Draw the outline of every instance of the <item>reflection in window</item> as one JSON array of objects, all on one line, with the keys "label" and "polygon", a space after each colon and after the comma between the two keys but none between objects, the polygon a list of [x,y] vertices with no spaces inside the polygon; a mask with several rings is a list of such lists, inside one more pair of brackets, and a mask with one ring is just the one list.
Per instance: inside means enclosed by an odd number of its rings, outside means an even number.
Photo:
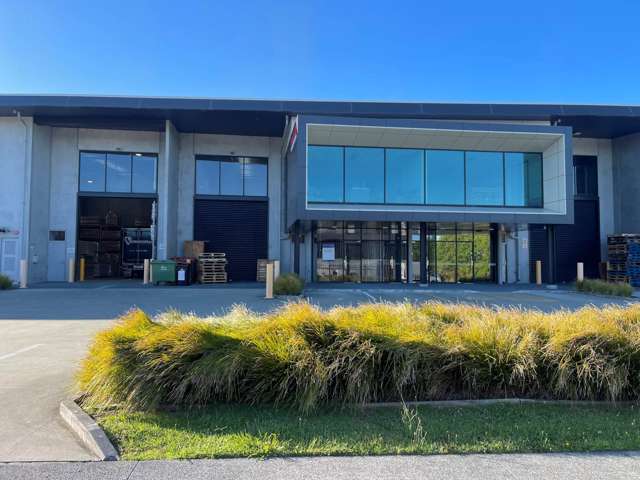
[{"label": "reflection in window", "polygon": [[471,151],[466,153],[466,203],[469,205],[488,206],[504,204],[503,183],[503,154],[499,152],[477,152]]},{"label": "reflection in window", "polygon": [[106,174],[106,190],[109,192],[131,192],[131,154],[109,153],[106,156],[107,167]]},{"label": "reflection in window", "polygon": [[348,147],[345,150],[345,200],[349,203],[384,203],[384,149],[380,148]]},{"label": "reflection in window", "polygon": [[460,151],[434,150],[427,150],[426,155],[426,185],[426,192],[427,204],[438,205],[464,205],[464,152]]},{"label": "reflection in window", "polygon": [[153,155],[122,153],[110,153],[80,152],[80,179],[79,190],[85,192],[141,193],[156,193],[156,171],[157,157]]},{"label": "reflection in window", "polygon": [[242,174],[242,164],[240,160],[236,158],[226,158],[220,162],[220,195],[243,195]]},{"label": "reflection in window", "polygon": [[540,154],[532,153],[505,153],[505,205],[510,206],[542,207],[542,183],[541,179],[542,171],[542,158]]},{"label": "reflection in window", "polygon": [[244,165],[243,175],[244,179],[244,195],[249,196],[267,196],[267,163],[264,159],[244,158]]},{"label": "reflection in window", "polygon": [[157,158],[151,155],[137,154],[132,155],[132,191],[135,193],[156,193],[156,180],[157,178],[156,163]]},{"label": "reflection in window", "polygon": [[[309,146],[307,163],[308,183],[307,199],[311,202],[369,204],[406,204],[532,207],[543,207],[542,174],[542,155],[538,153],[512,153],[492,152],[361,147]],[[581,191],[587,189],[584,170],[576,168],[576,190]]]},{"label": "reflection in window", "polygon": [[220,191],[220,162],[215,160],[196,159],[196,194],[207,195],[219,195]]},{"label": "reflection in window", "polygon": [[424,203],[424,169],[423,150],[405,149],[386,149],[385,175],[386,179],[386,203],[401,204],[417,204]]},{"label": "reflection in window", "polygon": [[342,147],[308,146],[307,166],[308,174],[308,200],[314,202],[344,202],[343,181],[343,154],[344,150]]},{"label": "reflection in window", "polygon": [[80,191],[91,192],[105,192],[105,175],[106,155],[103,153],[81,152],[80,157],[80,183],[79,187]]},{"label": "reflection in window", "polygon": [[246,157],[204,156],[196,157],[196,194],[201,195],[266,196],[268,189],[267,185],[268,167],[267,159],[263,158]]}]

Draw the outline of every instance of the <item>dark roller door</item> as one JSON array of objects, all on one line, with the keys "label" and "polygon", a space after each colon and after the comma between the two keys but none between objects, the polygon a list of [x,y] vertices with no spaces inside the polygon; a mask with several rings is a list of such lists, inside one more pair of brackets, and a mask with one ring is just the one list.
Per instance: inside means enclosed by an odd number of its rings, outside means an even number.
[{"label": "dark roller door", "polygon": [[268,216],[268,203],[263,201],[211,200],[195,200],[194,217],[194,240],[205,240],[205,247],[207,252],[226,252],[228,262],[227,267],[229,281],[255,281],[257,258],[267,258]]},{"label": "dark roller door", "polygon": [[542,262],[542,281],[547,282],[551,281],[549,267],[549,248],[547,227],[544,225],[529,224],[529,245],[530,267],[530,281],[535,283],[536,275],[536,261],[539,260]]},{"label": "dark roller door", "polygon": [[574,225],[556,225],[557,281],[562,282],[574,281],[576,277],[576,262],[584,262],[584,273],[586,277],[595,278],[599,277],[598,265],[600,258],[599,217],[598,210],[599,206],[597,200],[574,200]]}]

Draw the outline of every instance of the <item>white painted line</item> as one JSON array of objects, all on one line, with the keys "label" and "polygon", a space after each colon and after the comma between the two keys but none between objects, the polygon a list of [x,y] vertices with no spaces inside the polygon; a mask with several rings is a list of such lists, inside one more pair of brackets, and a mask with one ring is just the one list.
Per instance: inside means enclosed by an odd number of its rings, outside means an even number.
[{"label": "white painted line", "polygon": [[375,302],[378,300],[373,296],[367,292],[362,290],[359,290],[359,292],[363,294],[369,298],[371,300]]},{"label": "white painted line", "polygon": [[1,356],[0,357],[0,361],[3,360],[10,358],[22,353],[32,350],[41,346],[43,346],[43,344],[36,344],[31,346],[30,346],[8,354]]}]

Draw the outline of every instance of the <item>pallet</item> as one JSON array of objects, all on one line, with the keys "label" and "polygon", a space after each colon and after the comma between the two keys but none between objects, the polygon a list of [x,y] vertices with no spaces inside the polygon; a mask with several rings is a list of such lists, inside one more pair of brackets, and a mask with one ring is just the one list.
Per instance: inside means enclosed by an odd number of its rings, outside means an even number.
[{"label": "pallet", "polygon": [[206,253],[202,253],[197,257],[200,259],[221,259],[226,257],[226,253],[214,252],[204,252]]},{"label": "pallet", "polygon": [[257,262],[257,271],[256,280],[259,282],[266,282],[266,268],[268,261],[267,259],[258,259]]},{"label": "pallet", "polygon": [[201,275],[200,280],[200,282],[204,284],[213,283],[227,283],[228,279],[227,275],[225,274],[219,274],[215,275]]}]

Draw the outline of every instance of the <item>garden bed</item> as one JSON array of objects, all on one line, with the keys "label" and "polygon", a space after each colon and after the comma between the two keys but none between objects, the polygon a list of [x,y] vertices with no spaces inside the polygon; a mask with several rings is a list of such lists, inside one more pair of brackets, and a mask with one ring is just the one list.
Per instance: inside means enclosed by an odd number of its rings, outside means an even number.
[{"label": "garden bed", "polygon": [[589,307],[573,312],[564,311],[552,313],[435,303],[413,304],[373,304],[322,311],[306,303],[291,304],[263,317],[239,307],[225,317],[203,319],[171,312],[152,320],[140,311],[132,311],[111,328],[97,335],[78,375],[78,389],[84,393],[83,406],[98,410],[112,408],[149,411],[164,405],[197,406],[219,403],[289,406],[306,413],[325,406],[360,405],[373,402],[508,397],[579,400],[637,400],[640,396],[640,305],[601,308]]}]

